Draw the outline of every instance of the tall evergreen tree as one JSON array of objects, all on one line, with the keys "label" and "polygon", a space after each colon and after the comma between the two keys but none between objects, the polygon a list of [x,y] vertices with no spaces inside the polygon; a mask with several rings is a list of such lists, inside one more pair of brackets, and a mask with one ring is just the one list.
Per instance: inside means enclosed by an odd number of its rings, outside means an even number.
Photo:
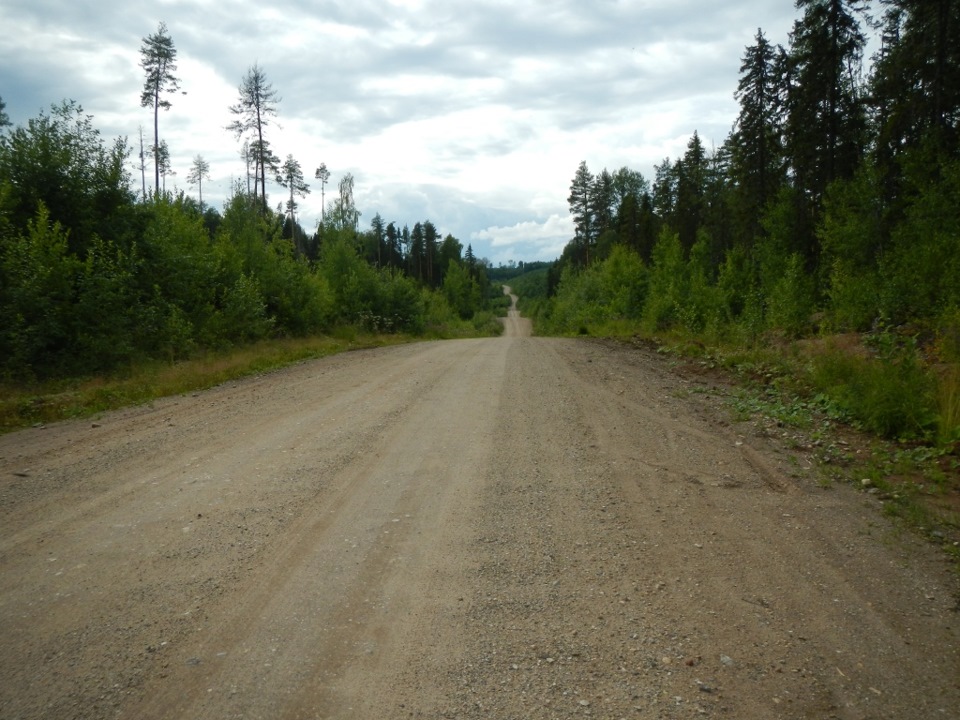
[{"label": "tall evergreen tree", "polygon": [[175,176],[176,172],[173,170],[171,157],[168,145],[166,140],[161,140],[159,148],[154,148],[154,155],[158,164],[156,169],[159,173],[162,182],[160,189],[165,193],[165,181],[167,176]]},{"label": "tall evergreen tree", "polygon": [[655,176],[652,194],[654,210],[662,222],[668,225],[672,225],[676,203],[676,175],[672,160],[668,157],[654,166]]},{"label": "tall evergreen tree", "polygon": [[294,214],[297,207],[295,196],[304,197],[310,193],[310,187],[306,184],[300,164],[292,155],[288,154],[276,178],[277,183],[290,191],[290,197],[287,203],[287,208],[291,224],[295,222]]},{"label": "tall evergreen tree", "polygon": [[877,123],[877,152],[884,172],[897,173],[891,164],[905,152],[918,147],[924,139],[929,139],[950,156],[957,153],[960,136],[960,3],[953,0],[883,0],[886,10],[884,18],[883,46],[877,57],[871,85],[873,105]]},{"label": "tall evergreen tree", "polygon": [[778,111],[780,92],[776,65],[777,51],[769,44],[762,31],[758,29],[755,44],[746,48],[740,70],[740,78],[735,96],[741,105],[735,129],[730,137],[731,177],[736,187],[741,220],[740,224],[746,240],[750,240],[760,232],[759,220],[769,201],[775,197],[784,180],[784,162]]},{"label": "tall evergreen tree", "polygon": [[321,184],[321,223],[325,218],[325,208],[324,204],[325,200],[325,186],[330,178],[330,172],[325,163],[321,163],[319,167],[315,171],[315,179],[319,180]]},{"label": "tall evergreen tree", "polygon": [[463,246],[455,237],[448,233],[440,244],[438,250],[436,287],[443,286],[451,261],[457,265],[462,265],[462,255]]},{"label": "tall evergreen tree", "polygon": [[804,17],[797,21],[791,34],[790,61],[791,80],[786,133],[787,149],[796,181],[801,189],[817,204],[828,186],[834,179],[851,177],[861,159],[864,150],[866,122],[861,83],[862,56],[866,41],[856,16],[866,11],[865,0],[796,0],[797,7],[804,10]]},{"label": "tall evergreen tree", "polygon": [[[269,149],[269,145],[264,136],[264,129],[270,124],[270,118],[275,117],[277,113],[276,106],[280,99],[273,87],[267,80],[265,72],[255,63],[248,71],[238,88],[239,96],[238,102],[230,108],[230,112],[238,117],[226,128],[235,132],[238,139],[249,133],[253,137],[250,145],[255,165],[255,178],[259,178],[263,210],[267,210],[266,181],[267,169],[271,167],[271,161],[275,165],[278,160]],[[255,181],[254,186],[254,197],[258,196]]]},{"label": "tall evergreen tree", "polygon": [[204,159],[203,156],[198,154],[195,157],[190,171],[187,177],[188,183],[198,186],[200,212],[203,213],[202,186],[203,179],[210,179],[210,167],[209,162]]},{"label": "tall evergreen tree", "polygon": [[569,210],[573,218],[575,235],[573,239],[576,253],[575,262],[582,265],[590,264],[590,247],[595,238],[591,197],[595,180],[589,170],[586,162],[582,160],[571,183],[568,200]]},{"label": "tall evergreen tree", "polygon": [[386,228],[382,217],[378,211],[371,220],[371,235],[376,245],[375,250],[375,260],[378,268],[383,266],[383,257],[385,248],[386,234]]},{"label": "tall evergreen tree", "polygon": [[437,258],[439,250],[439,244],[440,236],[436,226],[428,220],[423,222],[423,238],[426,273],[426,282],[432,287],[437,287],[439,284],[439,275],[437,266]]},{"label": "tall evergreen tree", "polygon": [[174,92],[180,88],[179,79],[175,76],[177,51],[164,23],[160,22],[157,32],[144,38],[141,48],[141,65],[146,77],[141,96],[141,107],[153,107],[154,121],[154,141],[155,191],[160,192],[161,163],[159,154],[161,147],[158,128],[158,117],[160,109],[168,110],[171,106],[170,101],[163,98],[164,94]]},{"label": "tall evergreen tree", "polygon": [[0,96],[0,132],[5,127],[11,126],[11,122],[7,113],[6,112],[6,106],[4,102]]},{"label": "tall evergreen tree", "polygon": [[815,230],[819,221],[824,193],[833,180],[851,178],[862,159],[866,143],[866,119],[861,82],[862,53],[866,42],[858,18],[867,9],[864,0],[796,0],[797,8],[804,11],[803,17],[795,22],[792,32],[785,79],[786,116],[784,142],[793,192],[789,194],[789,249],[802,254],[810,268],[816,265],[819,255],[819,245]]},{"label": "tall evergreen tree", "polygon": [[408,238],[408,274],[412,277],[421,282],[425,280],[425,258],[424,233],[422,224],[418,221],[414,226],[412,232],[408,232],[407,227],[404,228],[404,233]]},{"label": "tall evergreen tree", "polygon": [[605,167],[594,179],[590,194],[589,206],[593,220],[593,231],[595,238],[598,238],[613,227],[613,220],[615,211],[616,193],[614,179],[610,172]]},{"label": "tall evergreen tree", "polygon": [[706,151],[696,130],[689,141],[683,158],[674,165],[676,175],[677,191],[675,212],[676,216],[676,225],[683,248],[688,251],[696,241],[698,231],[702,224],[704,216],[704,198],[707,176],[707,162]]},{"label": "tall evergreen tree", "polygon": [[402,263],[402,259],[401,238],[395,223],[391,222],[385,227],[385,239],[387,254],[387,264],[391,267],[401,267]]}]

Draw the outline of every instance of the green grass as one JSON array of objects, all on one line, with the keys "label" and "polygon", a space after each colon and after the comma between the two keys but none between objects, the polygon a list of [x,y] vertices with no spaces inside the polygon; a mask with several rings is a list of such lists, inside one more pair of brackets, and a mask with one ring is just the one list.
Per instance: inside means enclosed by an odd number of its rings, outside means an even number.
[{"label": "green grass", "polygon": [[206,389],[230,380],[271,371],[294,363],[358,349],[410,342],[416,339],[409,336],[366,334],[352,328],[344,328],[331,337],[320,337],[263,341],[253,345],[215,353],[210,353],[177,363],[146,362],[132,366],[123,373],[105,377],[60,380],[30,385],[6,383],[0,386],[0,432],[72,418],[85,417],[121,407],[143,404],[158,398]]}]

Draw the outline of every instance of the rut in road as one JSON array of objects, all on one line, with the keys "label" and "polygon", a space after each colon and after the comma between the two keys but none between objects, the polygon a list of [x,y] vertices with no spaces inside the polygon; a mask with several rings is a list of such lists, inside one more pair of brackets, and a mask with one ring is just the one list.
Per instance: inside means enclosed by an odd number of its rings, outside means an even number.
[{"label": "rut in road", "polygon": [[513,307],[502,338],[427,343],[347,354],[102,418],[0,437],[0,637],[0,718],[506,718],[617,717],[858,718],[956,717],[960,699],[955,577],[934,549],[895,533],[871,500],[845,487],[822,488],[802,456],[728,422],[719,387],[679,376],[651,351],[586,341],[534,338]]}]

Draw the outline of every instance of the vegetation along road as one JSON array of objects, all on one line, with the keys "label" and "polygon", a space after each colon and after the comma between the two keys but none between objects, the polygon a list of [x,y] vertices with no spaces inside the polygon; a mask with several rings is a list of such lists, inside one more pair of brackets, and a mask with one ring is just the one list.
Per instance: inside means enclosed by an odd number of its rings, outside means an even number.
[{"label": "vegetation along road", "polygon": [[8,434],[0,440],[0,718],[17,718],[738,718],[960,718],[960,616],[957,612],[957,577],[935,549],[887,524],[872,497],[845,486],[823,487],[803,453],[731,421],[712,380],[679,374],[661,357],[647,350],[588,341],[529,337],[529,325],[512,312],[503,338],[424,343],[351,353],[109,415]]}]

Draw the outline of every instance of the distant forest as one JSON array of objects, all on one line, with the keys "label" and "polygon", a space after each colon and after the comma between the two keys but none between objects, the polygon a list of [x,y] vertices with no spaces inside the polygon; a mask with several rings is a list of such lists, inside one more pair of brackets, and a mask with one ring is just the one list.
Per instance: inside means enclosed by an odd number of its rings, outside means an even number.
[{"label": "distant forest", "polygon": [[[828,333],[867,333],[890,366],[906,373],[916,357],[938,374],[952,419],[941,423],[944,439],[960,440],[960,197],[960,3],[943,0],[796,0],[800,16],[790,32],[788,47],[771,45],[761,29],[744,52],[735,94],[741,109],[723,145],[709,150],[695,130],[682,157],[662,160],[651,180],[629,167],[592,173],[586,160],[575,170],[568,199],[576,233],[553,268],[520,282],[540,332],[591,333],[633,325],[649,333],[680,332],[742,345]],[[925,435],[936,423],[935,412],[922,408],[882,429],[887,434]],[[859,370],[851,366],[832,381],[855,389]],[[874,57],[864,57],[870,31],[880,38]],[[918,385],[903,394],[928,397],[929,385]]]}]

